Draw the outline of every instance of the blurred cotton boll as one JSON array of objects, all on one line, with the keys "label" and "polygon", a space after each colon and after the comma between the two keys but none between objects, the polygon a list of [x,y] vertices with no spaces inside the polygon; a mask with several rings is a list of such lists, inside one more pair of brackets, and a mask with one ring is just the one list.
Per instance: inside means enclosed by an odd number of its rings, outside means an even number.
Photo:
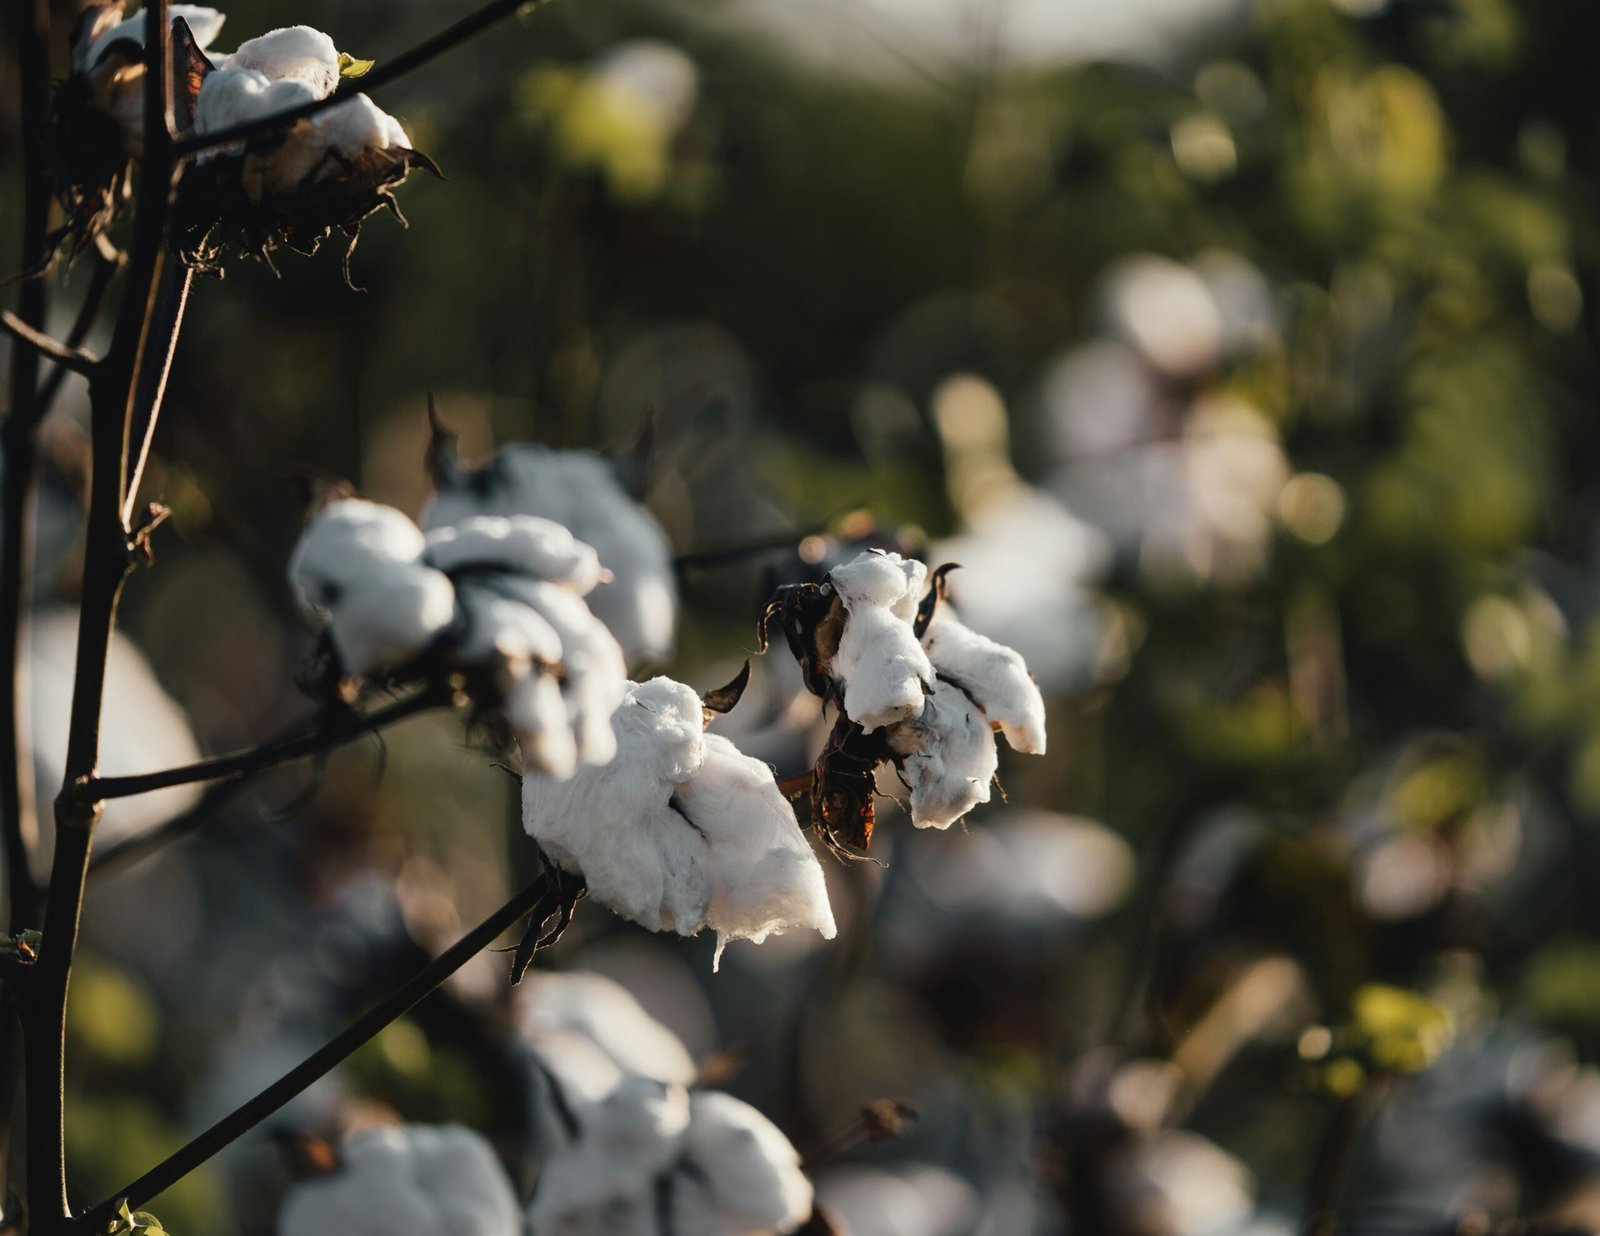
[{"label": "blurred cotton boll", "polygon": [[[109,648],[101,729],[99,769],[104,775],[129,775],[185,765],[201,758],[185,712],[162,688],[144,656],[127,636],[114,630]],[[53,853],[54,816],[51,804],[63,778],[76,655],[77,611],[54,608],[37,612],[32,621],[29,667],[40,846],[33,859],[37,875],[46,876]],[[100,844],[112,844],[146,833],[190,807],[200,797],[201,787],[192,784],[109,801],[96,831]]]},{"label": "blurred cotton boll", "polygon": [[1190,266],[1160,256],[1145,254],[1122,259],[1106,273],[1101,292],[1103,314],[1109,333],[1136,349],[1149,364],[1167,377],[1192,377],[1214,366],[1221,357],[1225,332],[1224,316],[1206,283]]},{"label": "blurred cotton boll", "polygon": [[503,447],[479,468],[464,467],[450,454],[437,458],[438,489],[422,513],[422,527],[431,530],[477,515],[505,516],[532,515],[566,526],[578,540],[592,547],[611,578],[588,595],[589,607],[619,642],[630,668],[670,659],[675,645],[678,602],[671,548],[658,522],[624,490],[611,463],[591,452],[553,450],[529,444],[514,444]]},{"label": "blurred cotton boll", "polygon": [[842,1220],[850,1236],[967,1236],[982,1212],[981,1198],[969,1182],[948,1170],[927,1164],[904,1164],[891,1169],[856,1166],[834,1169],[818,1178],[818,1199]]},{"label": "blurred cotton boll", "polygon": [[942,384],[934,396],[934,417],[945,449],[948,487],[964,524],[961,533],[932,547],[932,560],[960,564],[949,585],[971,627],[1018,652],[1042,685],[1051,692],[1080,688],[1093,679],[1105,641],[1105,623],[1088,585],[1105,570],[1110,548],[1104,536],[1048,495],[1027,485],[1012,466],[1006,409],[994,387],[981,379],[959,374]]},{"label": "blurred cotton boll", "polygon": [[331,1173],[304,1181],[287,1196],[279,1216],[278,1236],[388,1236],[400,1232],[425,1232],[433,1236],[520,1236],[523,1218],[511,1185],[487,1140],[463,1126],[411,1126],[365,1129],[344,1136],[338,1147],[339,1164]]}]

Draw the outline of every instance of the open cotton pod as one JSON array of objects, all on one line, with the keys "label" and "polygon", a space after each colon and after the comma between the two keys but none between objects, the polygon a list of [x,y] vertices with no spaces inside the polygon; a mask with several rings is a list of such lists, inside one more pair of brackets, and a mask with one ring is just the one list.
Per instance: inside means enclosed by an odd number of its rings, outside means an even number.
[{"label": "open cotton pod", "polygon": [[743,754],[723,736],[704,732],[705,703],[690,687],[666,678],[630,684],[612,719],[617,751],[609,765],[582,768],[568,781],[532,774],[523,780],[524,828],[560,868],[584,876],[591,896],[651,930],[693,935],[707,926],[718,935],[717,958],[729,940],[752,939],[799,928],[814,928],[830,939],[836,930],[820,868],[768,766]]}]

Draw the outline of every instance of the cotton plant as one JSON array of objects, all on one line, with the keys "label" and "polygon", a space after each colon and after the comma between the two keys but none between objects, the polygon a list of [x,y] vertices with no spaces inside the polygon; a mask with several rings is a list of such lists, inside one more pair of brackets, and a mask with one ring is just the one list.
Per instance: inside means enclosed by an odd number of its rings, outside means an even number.
[{"label": "cotton plant", "polygon": [[527,768],[568,778],[581,766],[607,763],[617,751],[609,720],[625,684],[621,651],[583,601],[605,576],[593,551],[558,524],[534,517],[469,517],[426,533],[394,508],[352,497],[337,497],[312,516],[293,553],[288,572],[304,612],[323,626],[325,643],[338,679],[390,684],[461,672],[484,716],[503,720],[520,747]]},{"label": "cotton plant", "polygon": [[432,462],[437,487],[420,520],[429,529],[473,515],[515,516],[532,515],[554,520],[595,549],[610,579],[590,597],[590,607],[615,636],[631,669],[668,660],[675,649],[678,597],[670,543],[658,522],[624,487],[612,463],[592,451],[558,450],[531,444],[506,444],[479,467],[466,466],[457,459],[453,437],[436,429]]},{"label": "cotton plant", "polygon": [[[811,928],[830,940],[837,933],[822,872],[770,767],[740,752],[726,737],[704,731],[712,711],[688,685],[659,676],[644,683],[629,683],[612,719],[617,757],[608,764],[584,766],[569,780],[534,774],[523,779],[523,820],[526,831],[559,868],[583,876],[590,894],[619,914],[650,929],[691,936],[708,927],[718,937],[714,968],[728,942]],[[725,699],[711,697],[717,707],[732,707]]]},{"label": "cotton plant", "polygon": [[402,1232],[425,1232],[433,1236],[522,1236],[522,1214],[512,1185],[488,1142],[478,1133],[460,1126],[409,1125],[360,1129],[342,1137],[330,1162],[319,1164],[319,1173],[302,1180],[286,1196],[278,1213],[278,1236],[387,1236]]},{"label": "cotton plant", "polygon": [[801,667],[808,688],[839,711],[837,721],[813,773],[812,818],[831,848],[844,854],[868,849],[875,820],[876,768],[892,763],[909,792],[909,812],[916,827],[944,829],[990,798],[998,767],[997,731],[1018,752],[1043,755],[1047,745],[1043,697],[1019,653],[965,626],[948,601],[944,580],[953,565],[929,573],[922,562],[874,549],[832,569],[821,583],[780,587],[761,622],[762,647],[771,626],[777,622]]}]

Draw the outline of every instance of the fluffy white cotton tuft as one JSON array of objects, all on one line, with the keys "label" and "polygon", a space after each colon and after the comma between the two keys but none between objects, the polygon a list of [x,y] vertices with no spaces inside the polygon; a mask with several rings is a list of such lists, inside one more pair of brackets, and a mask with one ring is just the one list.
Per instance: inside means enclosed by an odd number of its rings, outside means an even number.
[{"label": "fluffy white cotton tuft", "polygon": [[321,99],[331,94],[339,83],[339,53],[328,35],[306,25],[277,29],[242,43],[229,59],[229,68],[255,70],[273,81],[296,79],[311,88],[315,98]]},{"label": "fluffy white cotton tuft", "polygon": [[828,577],[846,610],[846,620],[831,667],[834,677],[843,684],[845,714],[869,732],[916,716],[922,709],[925,690],[934,678],[933,668],[911,627],[927,573],[924,564],[890,553],[868,552],[832,571]]},{"label": "fluffy white cotton tuft", "polygon": [[575,1113],[579,1129],[576,1141],[547,1158],[527,1214],[534,1232],[605,1231],[609,1228],[583,1224],[586,1214],[605,1209],[608,1203],[650,1198],[652,1180],[676,1159],[689,1122],[690,1104],[685,1088],[640,1076],[626,1077],[608,1096],[598,1102],[582,1105]]},{"label": "fluffy white cotton tuft", "polygon": [[940,602],[924,635],[922,643],[936,671],[961,685],[979,703],[990,722],[999,727],[1010,745],[1019,752],[1044,755],[1047,746],[1044,700],[1020,653],[966,627],[947,603]]},{"label": "fluffy white cotton tuft", "polygon": [[355,160],[367,151],[397,148],[411,149],[410,139],[398,121],[379,107],[364,93],[344,101],[311,118],[322,148],[334,151],[348,160]]},{"label": "fluffy white cotton tuft", "polygon": [[332,644],[346,673],[369,674],[404,665],[422,652],[451,625],[455,612],[455,592],[447,576],[419,562],[424,543],[421,532],[401,512],[356,498],[333,502],[311,519],[290,560],[289,576],[308,615],[326,619]]},{"label": "fluffy white cotton tuft", "polygon": [[347,1135],[340,1144],[340,1166],[334,1173],[301,1181],[288,1195],[279,1213],[278,1236],[387,1236],[399,1232],[425,1232],[433,1236],[521,1236],[522,1216],[511,1185],[486,1139],[463,1126],[412,1126],[364,1129]]},{"label": "fluffy white cotton tuft", "polygon": [[678,601],[670,544],[655,518],[627,493],[607,461],[592,452],[554,450],[526,443],[503,446],[480,470],[459,469],[441,485],[423,513],[423,527],[431,528],[459,522],[473,515],[535,515],[556,521],[597,551],[599,562],[614,578],[589,596],[590,607],[617,639],[631,668],[669,659],[675,644]]},{"label": "fluffy white cotton tuft", "polygon": [[630,687],[612,720],[617,755],[607,766],[585,768],[569,781],[529,775],[523,782],[524,826],[559,866],[584,875],[592,895],[622,915],[652,929],[692,935],[708,925],[719,934],[719,950],[730,939],[755,938],[799,927],[813,927],[831,938],[835,928],[821,872],[767,766],[745,756],[720,736],[704,735],[701,700],[691,688],[663,677]]},{"label": "fluffy white cotton tuft", "polygon": [[821,867],[797,826],[792,806],[777,787],[770,767],[739,752],[729,740],[714,733],[705,735],[705,760],[695,774],[676,790],[679,807],[703,833],[711,870],[711,895],[706,911],[706,925],[718,934],[715,968],[728,941],[748,938],[759,944],[769,935],[799,928],[814,928],[827,940],[837,935]]},{"label": "fluffy white cotton tuft", "polygon": [[427,533],[426,558],[431,564],[451,574],[479,567],[525,574],[568,587],[580,596],[588,594],[604,577],[595,549],[577,540],[567,528],[548,519],[525,515],[510,516],[471,516],[451,525],[436,527]]},{"label": "fluffy white cotton tuft", "polygon": [[919,717],[897,724],[888,734],[891,749],[903,757],[900,768],[911,790],[911,815],[916,827],[945,829],[978,805],[989,801],[991,781],[997,770],[997,750],[992,731],[983,713],[959,687],[939,678]]},{"label": "fluffy white cotton tuft", "polygon": [[685,1177],[702,1179],[704,1195],[720,1222],[717,1227],[680,1225],[678,1230],[791,1233],[811,1216],[814,1189],[800,1166],[800,1156],[785,1135],[755,1108],[723,1092],[701,1091],[690,1096],[690,1121],[685,1141]]}]

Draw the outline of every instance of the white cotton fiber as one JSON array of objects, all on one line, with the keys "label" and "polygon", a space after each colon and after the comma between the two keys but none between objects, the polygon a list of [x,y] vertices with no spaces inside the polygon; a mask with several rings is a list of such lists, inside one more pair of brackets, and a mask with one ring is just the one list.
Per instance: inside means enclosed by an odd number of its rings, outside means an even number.
[{"label": "white cotton fiber", "polygon": [[242,43],[230,58],[230,68],[257,70],[273,81],[292,79],[305,83],[319,100],[331,94],[339,83],[339,54],[329,35],[307,26],[294,26],[275,30]]},{"label": "white cotton fiber", "polygon": [[399,1232],[425,1232],[432,1236],[520,1236],[523,1220],[512,1187],[487,1140],[463,1126],[411,1126],[363,1129],[346,1135],[339,1146],[341,1165],[331,1174],[304,1179],[284,1199],[278,1220],[278,1236],[387,1236]]},{"label": "white cotton fiber", "polygon": [[671,547],[656,519],[627,493],[606,460],[593,452],[553,450],[532,444],[512,444],[501,448],[480,470],[461,469],[442,484],[423,513],[422,524],[429,528],[455,523],[473,515],[532,515],[554,520],[596,551],[601,564],[613,577],[589,597],[590,607],[615,636],[631,668],[669,659],[675,644],[678,602]]},{"label": "white cotton fiber", "polygon": [[895,726],[888,735],[892,750],[903,756],[902,773],[911,789],[911,815],[916,827],[947,828],[977,805],[989,801],[991,781],[997,769],[997,748],[986,717],[959,688],[941,679],[937,681],[920,716]]},{"label": "white cotton fiber", "polygon": [[548,519],[523,515],[519,516],[472,516],[453,524],[434,528],[427,533],[426,559],[437,568],[453,573],[475,567],[495,568],[561,585],[581,596],[591,591],[604,577],[595,549],[577,540],[568,529]]},{"label": "white cotton fiber", "polygon": [[609,765],[583,768],[568,782],[530,775],[523,782],[524,827],[558,865],[585,876],[591,895],[620,914],[650,928],[692,935],[708,925],[719,934],[719,949],[730,939],[755,938],[797,927],[813,927],[830,938],[835,930],[821,871],[768,767],[740,753],[724,737],[704,734],[700,696],[683,684],[659,678],[631,686],[612,720],[618,750]]},{"label": "white cotton fiber", "polygon": [[575,1113],[580,1130],[576,1141],[547,1158],[527,1214],[534,1232],[601,1231],[596,1227],[572,1226],[571,1221],[612,1201],[650,1197],[650,1181],[676,1158],[689,1120],[689,1098],[683,1087],[640,1076],[626,1077],[604,1100],[583,1106]]},{"label": "white cotton fiber", "polygon": [[834,677],[844,685],[844,712],[867,732],[914,717],[922,710],[925,687],[933,681],[933,668],[910,626],[927,577],[924,564],[892,554],[868,552],[830,572],[829,579],[847,610],[845,624],[831,668]]},{"label": "white cotton fiber", "polygon": [[940,602],[924,635],[922,643],[935,670],[963,686],[982,708],[990,723],[999,727],[1010,745],[1019,752],[1044,755],[1046,748],[1045,708],[1043,698],[1020,653],[966,627],[948,603]]},{"label": "white cotton fiber", "polygon": [[811,927],[829,940],[837,934],[821,869],[798,826],[792,806],[777,787],[770,767],[739,752],[729,740],[717,734],[706,734],[704,764],[677,791],[677,802],[704,834],[711,870],[711,895],[705,923],[719,935],[714,967],[728,941],[747,938],[759,943],[770,934]]},{"label": "white cotton fiber", "polygon": [[726,1093],[705,1090],[690,1096],[690,1121],[684,1145],[686,1164],[705,1181],[706,1194],[729,1232],[792,1232],[811,1215],[814,1189],[800,1166],[800,1156],[785,1135],[758,1110]]}]

